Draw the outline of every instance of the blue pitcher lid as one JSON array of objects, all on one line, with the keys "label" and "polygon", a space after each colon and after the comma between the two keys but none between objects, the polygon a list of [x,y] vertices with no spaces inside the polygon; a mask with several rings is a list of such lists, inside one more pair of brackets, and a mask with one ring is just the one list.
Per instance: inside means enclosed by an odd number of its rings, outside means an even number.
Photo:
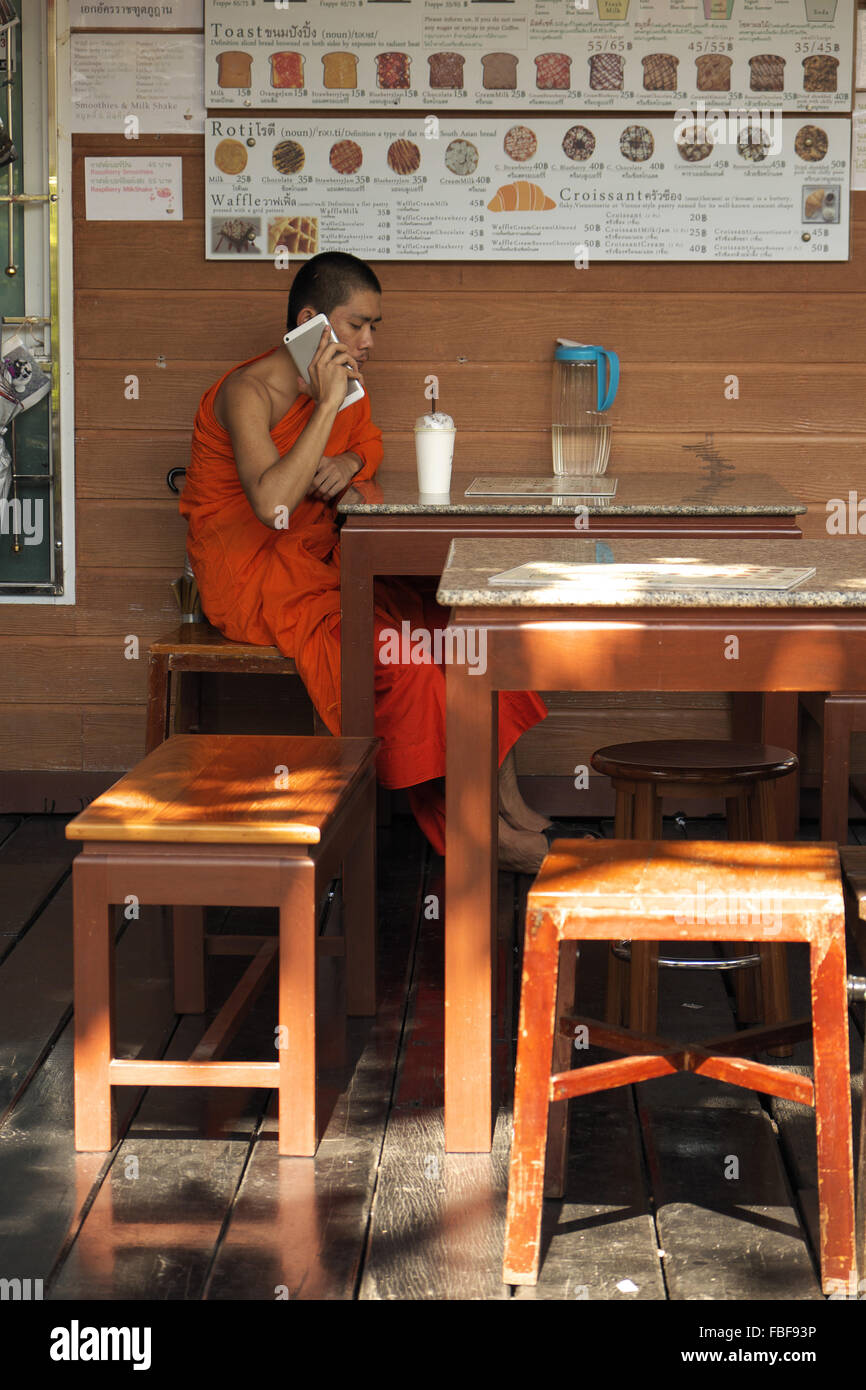
[{"label": "blue pitcher lid", "polygon": [[594,359],[598,353],[604,350],[597,346],[577,343],[572,340],[557,339],[557,346],[555,350],[555,360],[562,361],[588,361]]}]

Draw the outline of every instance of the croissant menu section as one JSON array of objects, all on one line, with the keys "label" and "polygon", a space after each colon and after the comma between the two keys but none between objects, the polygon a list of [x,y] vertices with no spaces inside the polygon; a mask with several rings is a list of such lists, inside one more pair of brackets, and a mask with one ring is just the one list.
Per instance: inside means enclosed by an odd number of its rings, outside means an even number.
[{"label": "croissant menu section", "polygon": [[206,122],[206,254],[209,259],[283,255],[303,257],[348,246],[366,259],[536,259],[570,262],[579,268],[595,260],[846,260],[848,255],[848,201],[851,124],[846,118],[776,117],[770,111],[754,121],[707,111],[703,120],[678,116],[629,117],[603,116],[480,119],[450,123],[433,118],[342,120],[209,117]]},{"label": "croissant menu section", "polygon": [[332,107],[401,109],[454,107],[540,109],[580,105],[598,109],[671,108],[701,96],[730,105],[770,104],[786,110],[845,111],[851,108],[855,0],[526,0],[518,6],[511,0],[294,0],[280,8],[271,0],[204,0],[205,98],[207,107]]}]

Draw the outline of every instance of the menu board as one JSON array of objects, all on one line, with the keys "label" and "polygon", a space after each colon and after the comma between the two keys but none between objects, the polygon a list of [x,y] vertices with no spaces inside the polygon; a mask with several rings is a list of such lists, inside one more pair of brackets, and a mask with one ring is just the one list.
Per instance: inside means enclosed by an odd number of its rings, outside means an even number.
[{"label": "menu board", "polygon": [[205,0],[205,105],[212,107],[296,107],[556,109],[566,103],[586,109],[675,108],[702,99],[709,104],[837,112],[851,110],[855,0],[520,0],[365,0],[294,0],[278,8],[272,0]]},{"label": "menu board", "polygon": [[434,118],[280,119],[209,116],[205,124],[206,258],[232,259],[245,254],[304,258],[325,250],[346,249],[365,259],[562,260],[582,270],[594,260],[845,260],[848,256],[848,198],[851,119],[801,116],[750,123],[723,118],[698,127],[669,115],[636,118],[584,114],[575,117],[477,118],[451,123]]},{"label": "menu board", "polygon": [[70,74],[71,98],[70,128],[74,131],[97,131],[123,133],[129,129],[131,115],[136,118],[133,137],[159,132],[202,132],[205,112],[201,103],[202,40],[198,34],[157,35],[139,34],[120,35],[72,33]]}]

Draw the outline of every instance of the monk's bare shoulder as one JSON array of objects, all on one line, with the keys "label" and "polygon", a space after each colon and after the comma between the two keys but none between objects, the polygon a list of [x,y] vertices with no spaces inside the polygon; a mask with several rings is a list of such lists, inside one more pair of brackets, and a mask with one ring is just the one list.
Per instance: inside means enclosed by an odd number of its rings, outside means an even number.
[{"label": "monk's bare shoulder", "polygon": [[268,430],[273,429],[290,408],[298,393],[294,372],[288,369],[288,355],[276,353],[234,370],[225,380],[217,393],[214,403],[214,412],[219,423],[230,430],[248,420],[262,423]]}]

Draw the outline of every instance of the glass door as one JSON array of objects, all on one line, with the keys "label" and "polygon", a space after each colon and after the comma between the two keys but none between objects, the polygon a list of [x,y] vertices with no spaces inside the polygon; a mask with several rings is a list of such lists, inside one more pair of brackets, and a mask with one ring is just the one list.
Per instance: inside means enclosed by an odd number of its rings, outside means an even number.
[{"label": "glass door", "polygon": [[55,595],[64,593],[59,441],[58,218],[56,119],[56,37],[54,0],[0,0],[0,601],[4,596]]}]

